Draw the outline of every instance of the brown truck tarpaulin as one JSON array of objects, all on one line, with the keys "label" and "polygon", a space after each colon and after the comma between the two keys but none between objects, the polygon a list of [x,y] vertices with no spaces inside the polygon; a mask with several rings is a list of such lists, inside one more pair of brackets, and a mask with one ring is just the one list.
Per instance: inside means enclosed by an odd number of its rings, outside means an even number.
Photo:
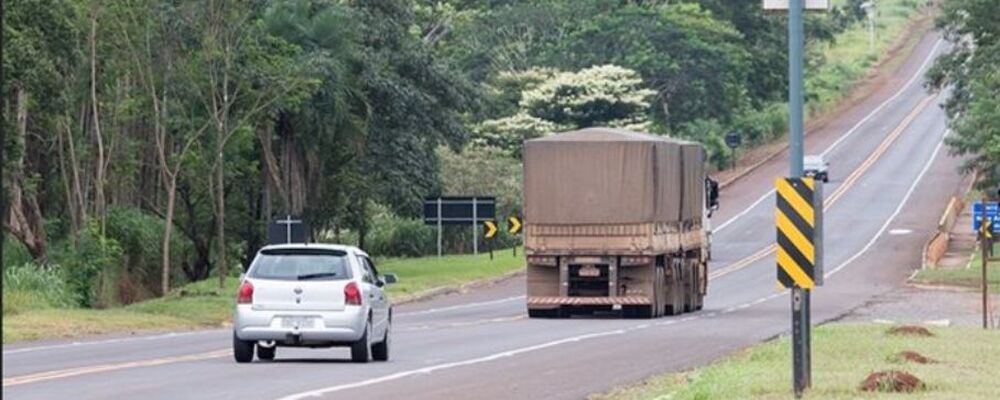
[{"label": "brown truck tarpaulin", "polygon": [[[608,128],[589,128],[526,141],[524,152],[524,207],[528,247],[537,246],[599,247],[606,252],[615,247],[614,240],[586,239],[572,240],[573,236],[633,236],[627,241],[634,251],[638,245],[644,253],[667,245],[651,237],[667,232],[671,235],[690,236],[685,239],[671,238],[669,247],[697,245],[699,235],[682,235],[700,229],[704,198],[704,151],[699,144],[652,135]],[[634,244],[636,236],[647,236],[640,245]],[[549,236],[557,241],[545,240],[540,236]],[[555,237],[562,237],[570,241],[559,240]]]}]

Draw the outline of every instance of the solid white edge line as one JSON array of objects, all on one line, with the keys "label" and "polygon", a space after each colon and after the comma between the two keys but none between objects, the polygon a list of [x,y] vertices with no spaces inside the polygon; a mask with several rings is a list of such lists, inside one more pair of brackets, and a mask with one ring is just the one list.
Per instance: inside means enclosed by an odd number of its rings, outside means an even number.
[{"label": "solid white edge line", "polygon": [[[914,75],[892,96],[888,99],[884,101],[858,122],[844,134],[824,150],[820,155],[825,157],[844,141],[858,131],[862,125],[866,123],[883,109],[898,98],[915,83],[918,78],[922,77],[926,67],[934,59],[941,44],[945,41],[938,39]],[[720,225],[712,231],[714,233],[722,230],[737,220],[744,216],[775,192],[772,188],[747,208]]]},{"label": "solid white edge line", "polygon": [[824,274],[824,278],[832,276],[843,269],[869,250],[881,237],[889,226],[903,209],[921,181],[934,163],[946,139],[950,134],[951,130],[946,130],[939,141],[929,159],[921,171],[908,189],[906,193],[897,206],[897,207],[869,242],[859,251],[853,256],[834,269]]}]

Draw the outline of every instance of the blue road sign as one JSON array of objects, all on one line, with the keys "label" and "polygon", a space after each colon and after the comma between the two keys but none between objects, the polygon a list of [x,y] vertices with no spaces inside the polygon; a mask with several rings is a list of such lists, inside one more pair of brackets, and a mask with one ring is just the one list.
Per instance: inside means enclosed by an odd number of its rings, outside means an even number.
[{"label": "blue road sign", "polygon": [[[986,204],[985,211],[986,217],[992,221],[992,233],[1000,233],[1000,213],[998,213],[998,209],[1000,209],[1000,205],[996,202],[987,202]],[[981,226],[983,211],[983,206],[982,202],[977,202],[973,204],[973,231],[978,232]]]}]

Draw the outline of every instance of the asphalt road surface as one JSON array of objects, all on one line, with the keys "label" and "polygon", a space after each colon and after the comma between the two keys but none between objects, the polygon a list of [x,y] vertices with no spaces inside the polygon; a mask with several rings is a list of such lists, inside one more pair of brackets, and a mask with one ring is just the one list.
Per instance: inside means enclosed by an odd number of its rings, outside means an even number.
[{"label": "asphalt road surface", "polygon": [[[575,318],[568,320],[528,320],[525,315],[523,277],[480,290],[397,307],[391,362],[360,365],[349,363],[348,349],[307,350],[279,348],[276,362],[237,365],[232,359],[229,329],[133,337],[108,337],[84,342],[58,341],[12,345],[3,347],[3,394],[9,399],[178,399],[379,398],[440,399],[579,398],[655,374],[700,365],[789,330],[789,293],[776,288],[774,253],[768,251],[774,240],[772,191],[774,179],[787,173],[787,157],[779,157],[722,191],[722,208],[714,218],[712,276],[705,310],[696,313],[650,320],[623,320],[611,318]],[[946,134],[945,117],[939,106],[944,97],[924,91],[922,73],[945,46],[935,34],[928,34],[890,80],[831,122],[813,131],[806,139],[807,154],[824,153],[831,164],[831,181],[823,188],[827,198],[826,227],[826,285],[814,291],[813,323],[819,323],[841,316],[871,298],[901,285],[909,273],[920,265],[920,247],[935,228],[937,217],[960,182],[956,161],[941,143]],[[814,346],[823,346],[822,340],[814,337]]]}]

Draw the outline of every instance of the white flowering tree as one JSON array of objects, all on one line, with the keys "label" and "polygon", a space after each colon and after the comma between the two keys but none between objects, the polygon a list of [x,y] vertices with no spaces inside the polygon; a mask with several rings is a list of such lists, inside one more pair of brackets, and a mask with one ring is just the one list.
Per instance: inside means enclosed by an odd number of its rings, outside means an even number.
[{"label": "white flowering tree", "polygon": [[644,88],[642,77],[635,71],[614,65],[603,65],[589,68],[576,72],[563,72],[536,87],[523,93],[520,103],[522,109],[532,116],[559,124],[580,128],[598,126],[626,127],[637,130],[646,130],[648,126],[648,110],[655,91]]},{"label": "white flowering tree", "polygon": [[646,131],[650,128],[648,110],[655,91],[644,88],[641,76],[635,71],[613,65],[601,65],[574,72],[561,72],[550,69],[537,69],[499,74],[494,89],[505,94],[501,97],[507,102],[517,105],[515,114],[506,117],[484,121],[474,127],[472,145],[478,147],[494,147],[504,150],[507,154],[520,158],[523,141],[552,134],[561,131],[596,126],[604,126]]},{"label": "white flowering tree", "polygon": [[504,150],[510,155],[520,158],[523,141],[549,135],[559,131],[566,130],[570,128],[520,112],[520,113],[507,117],[485,121],[474,128],[472,145],[479,147],[494,147]]}]

